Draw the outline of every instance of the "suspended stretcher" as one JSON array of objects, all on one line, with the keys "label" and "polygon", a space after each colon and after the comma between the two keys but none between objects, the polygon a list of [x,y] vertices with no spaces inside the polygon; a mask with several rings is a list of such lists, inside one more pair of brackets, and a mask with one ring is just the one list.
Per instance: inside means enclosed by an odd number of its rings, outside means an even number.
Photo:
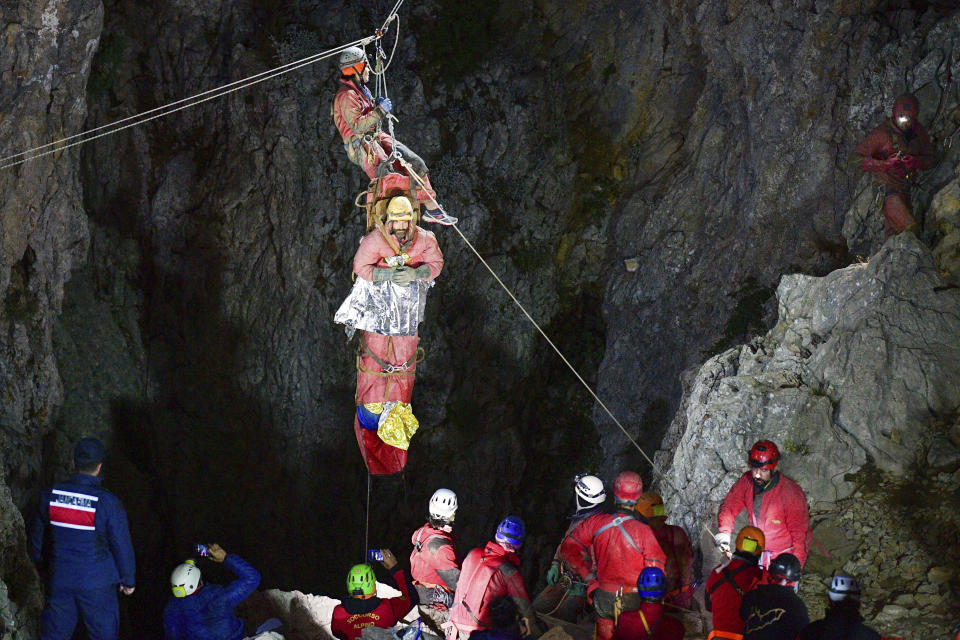
[{"label": "suspended stretcher", "polygon": [[[334,320],[345,326],[348,336],[359,330],[356,362],[357,380],[355,399],[354,431],[364,460],[371,475],[396,474],[405,468],[409,443],[418,426],[411,405],[417,363],[423,359],[423,350],[419,348],[418,327],[424,316],[426,293],[434,284],[432,279],[418,280],[405,284],[377,282],[358,276],[350,293],[336,313]],[[431,232],[418,228],[412,240],[402,248],[386,228],[388,202],[396,196],[405,195],[414,208],[412,224],[416,224],[420,207],[416,189],[407,175],[389,173],[373,180],[355,202],[365,210],[367,232],[355,259],[355,271],[358,262],[367,265],[375,261],[378,268],[426,264],[427,258],[436,261],[438,271],[442,264],[442,256]]]}]

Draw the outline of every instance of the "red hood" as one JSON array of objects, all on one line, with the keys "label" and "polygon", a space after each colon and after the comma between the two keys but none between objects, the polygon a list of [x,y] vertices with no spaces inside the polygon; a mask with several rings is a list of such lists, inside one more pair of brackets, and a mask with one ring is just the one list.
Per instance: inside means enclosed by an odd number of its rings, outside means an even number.
[{"label": "red hood", "polygon": [[520,558],[514,551],[510,551],[506,549],[500,544],[495,541],[488,541],[483,551],[483,559],[485,560],[489,558],[504,558],[512,564],[516,566],[520,566],[521,562]]}]

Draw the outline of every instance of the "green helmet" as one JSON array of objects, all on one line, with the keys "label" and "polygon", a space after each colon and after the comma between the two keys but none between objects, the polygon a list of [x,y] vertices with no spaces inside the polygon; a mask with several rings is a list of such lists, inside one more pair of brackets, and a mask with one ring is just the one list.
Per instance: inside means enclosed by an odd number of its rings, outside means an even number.
[{"label": "green helmet", "polygon": [[367,564],[357,564],[350,569],[347,578],[347,587],[348,593],[352,596],[372,596],[376,591],[376,580],[375,575],[371,566]]}]

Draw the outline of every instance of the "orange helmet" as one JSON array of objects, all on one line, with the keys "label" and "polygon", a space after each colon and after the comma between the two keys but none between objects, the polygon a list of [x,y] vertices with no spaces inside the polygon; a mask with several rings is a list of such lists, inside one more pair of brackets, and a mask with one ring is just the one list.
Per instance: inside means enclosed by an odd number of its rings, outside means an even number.
[{"label": "orange helmet", "polygon": [[638,501],[635,510],[641,515],[648,519],[656,517],[665,517],[665,512],[664,503],[662,497],[655,492],[647,492],[642,495]]},{"label": "orange helmet", "polygon": [[739,532],[736,538],[735,545],[736,550],[748,554],[757,556],[761,555],[764,550],[765,544],[765,537],[763,532],[759,528],[751,526],[745,526]]}]

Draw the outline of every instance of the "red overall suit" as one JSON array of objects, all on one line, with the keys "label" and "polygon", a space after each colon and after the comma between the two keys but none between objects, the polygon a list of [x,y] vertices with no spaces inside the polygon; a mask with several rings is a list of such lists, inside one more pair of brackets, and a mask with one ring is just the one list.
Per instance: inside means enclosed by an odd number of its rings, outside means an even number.
[{"label": "red overall suit", "polygon": [[612,640],[682,640],[685,633],[685,628],[679,620],[665,614],[666,606],[661,603],[643,602],[639,610],[626,612],[620,616]]},{"label": "red overall suit", "polygon": [[476,630],[490,628],[490,615],[489,606],[495,598],[506,595],[514,598],[522,616],[534,619],[528,595],[519,570],[520,558],[515,552],[509,551],[495,541],[489,541],[484,548],[473,549],[463,561],[461,572],[454,598],[454,602],[450,609],[450,621],[462,637]]},{"label": "red overall suit", "polygon": [[[855,147],[855,153],[863,158],[861,167],[863,171],[874,173],[875,180],[883,187],[884,200],[883,211],[885,222],[885,239],[915,226],[910,201],[910,186],[918,171],[928,169],[933,165],[934,157],[933,148],[926,130],[917,120],[919,106],[915,97],[906,93],[897,99],[893,108],[892,118],[874,129]],[[896,118],[902,114],[912,117],[912,126],[903,132],[895,123]]]},{"label": "red overall suit", "polygon": [[[389,336],[363,330],[361,337],[364,356],[359,357],[357,386],[355,399],[357,404],[391,401],[410,403],[414,384],[418,336]],[[381,441],[376,432],[362,428],[355,416],[355,433],[369,473],[382,475],[396,473],[404,468],[408,452]],[[374,268],[387,268],[385,258],[395,256],[395,252],[379,230],[374,230],[362,239],[354,258],[353,271],[359,277],[372,281]],[[416,226],[413,239],[399,249],[408,255],[407,266],[415,268],[426,263],[430,269],[430,279],[436,278],[443,268],[443,257],[433,233]],[[377,360],[403,369],[392,373],[386,372]]]},{"label": "red overall suit", "polygon": [[765,578],[765,572],[753,563],[734,557],[730,562],[719,565],[708,576],[705,587],[705,598],[707,607],[713,614],[713,631],[707,639],[722,638],[733,640],[741,640],[744,629],[744,622],[739,615],[743,595],[762,583]]},{"label": "red overall suit", "polygon": [[440,528],[432,527],[428,522],[413,533],[411,540],[414,546],[410,558],[411,572],[415,585],[429,588],[440,587],[451,593],[456,590],[460,569],[456,556],[456,546],[453,534]]},{"label": "red overall suit", "polygon": [[808,553],[810,532],[807,499],[802,489],[793,480],[775,471],[766,491],[756,493],[749,470],[732,486],[720,507],[718,517],[718,532],[732,533],[736,517],[746,509],[749,517],[749,524],[760,529],[765,535],[765,548],[760,565],[766,567],[771,559],[784,552],[789,552],[796,556],[803,566]]},{"label": "red overall suit", "polygon": [[[612,514],[602,513],[594,515],[581,522],[561,544],[560,557],[581,577],[589,580],[588,593],[592,594],[594,606],[598,615],[597,640],[610,640],[614,630],[614,604],[621,593],[623,611],[639,609],[641,604],[637,591],[637,580],[642,570],[647,566],[665,567],[666,556],[657,541],[651,528],[633,517],[632,512],[620,511]],[[596,577],[590,575],[595,565]]]},{"label": "red overall suit", "polygon": [[[384,130],[374,133],[378,124],[383,117],[365,86],[359,85],[352,78],[342,77],[332,108],[334,122],[343,140],[345,149],[350,160],[361,167],[371,180],[376,179],[379,165],[388,158],[395,146],[423,180],[427,189],[417,191],[417,199],[427,204],[435,195],[430,184],[426,166],[422,159],[403,144],[395,141]],[[397,162],[390,168],[396,172],[406,174],[406,170]]]},{"label": "red overall suit", "polygon": [[666,601],[688,609],[693,599],[692,576],[694,557],[691,542],[686,532],[682,527],[655,522],[659,519],[662,523],[663,517],[651,518],[651,527],[659,545],[666,555],[666,561],[664,570],[667,580],[667,592]]}]

